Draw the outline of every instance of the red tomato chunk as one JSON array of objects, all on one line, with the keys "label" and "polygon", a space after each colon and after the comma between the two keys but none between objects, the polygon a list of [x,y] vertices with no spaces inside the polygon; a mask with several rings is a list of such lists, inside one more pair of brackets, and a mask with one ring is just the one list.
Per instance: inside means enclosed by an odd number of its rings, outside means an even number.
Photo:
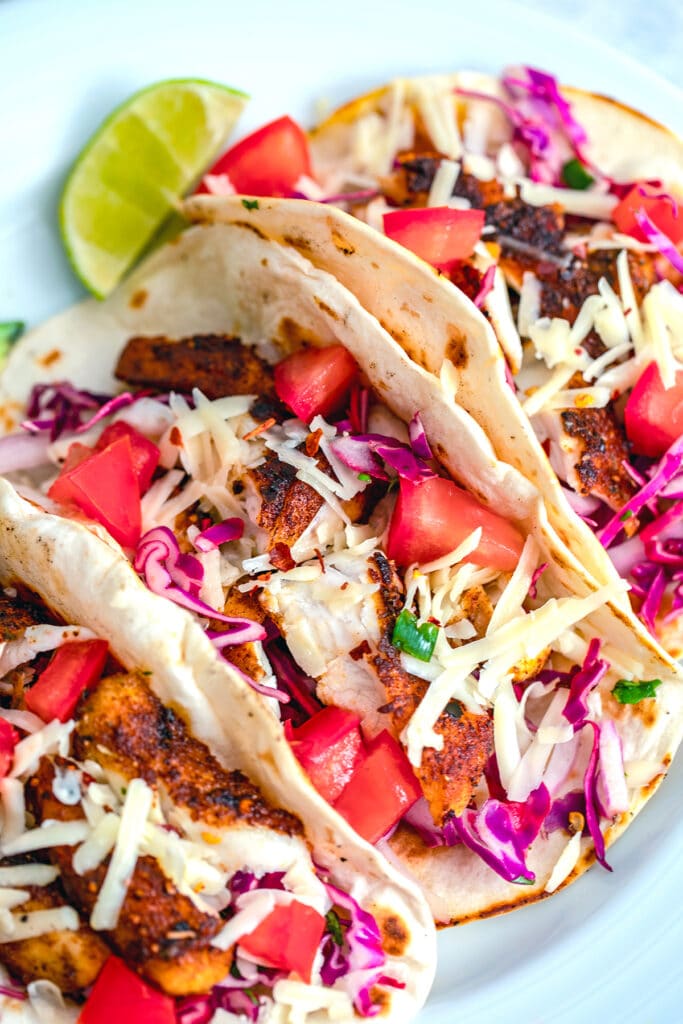
[{"label": "red tomato chunk", "polygon": [[65,722],[72,717],[81,694],[87,689],[91,689],[99,682],[108,653],[108,643],[103,640],[88,640],[64,643],[54,654],[51,660],[34,685],[26,692],[25,701],[27,708],[46,722],[56,719]]},{"label": "red tomato chunk", "polygon": [[172,998],[159,992],[144,981],[118,958],[112,955],[106,962],[96,981],[78,1018],[78,1024],[176,1024],[175,1005]]},{"label": "red tomato chunk", "polygon": [[636,220],[636,213],[642,210],[663,233],[676,245],[683,239],[683,216],[677,203],[662,193],[662,189],[642,184],[633,187],[613,210],[612,219],[620,232],[632,236],[642,242],[648,242],[649,240]]},{"label": "red tomato chunk", "polygon": [[7,720],[0,718],[0,778],[4,778],[9,772],[12,765],[14,749],[19,739],[19,735],[17,731]]},{"label": "red tomato chunk", "polygon": [[469,258],[472,254],[475,244],[479,241],[485,218],[484,211],[471,209],[461,210],[448,207],[432,207],[389,211],[383,218],[385,232],[388,237],[398,242],[426,261],[439,268],[447,268],[457,261]]},{"label": "red tomato chunk", "polygon": [[375,843],[387,833],[422,795],[421,787],[403,750],[388,732],[384,731],[368,744],[367,755],[334,805],[336,809],[360,835],[371,843]]},{"label": "red tomato chunk", "polygon": [[450,480],[435,477],[415,484],[401,477],[399,495],[390,524],[387,546],[387,555],[401,566],[432,561],[452,551],[478,527],[482,527],[482,537],[478,546],[466,560],[478,565],[505,571],[514,570],[524,545],[523,537],[507,520],[486,508],[475,498]]},{"label": "red tomato chunk", "polygon": [[293,353],[274,367],[275,385],[278,396],[294,413],[297,417],[307,424],[317,415],[328,416],[343,409],[352,385],[358,377],[358,366],[348,351],[341,344],[323,348],[307,348]]},{"label": "red tomato chunk", "polygon": [[[259,196],[287,196],[292,194],[296,184],[302,176],[311,176],[312,170],[307,138],[303,130],[287,115],[266,125],[243,139],[217,160],[209,172],[210,176],[227,175],[236,193]],[[203,182],[196,191],[201,193],[210,191]]]},{"label": "red tomato chunk", "polygon": [[63,469],[48,491],[48,497],[63,504],[73,504],[88,516],[103,525],[115,540],[125,547],[134,547],[140,538],[141,526],[140,487],[135,467],[133,446],[128,436],[122,436],[100,451],[96,451],[73,467]]},{"label": "red tomato chunk", "polygon": [[318,792],[331,804],[335,801],[350,780],[364,754],[363,743],[360,731],[360,719],[356,714],[330,705],[316,714],[300,727],[292,730],[291,745],[294,753]]},{"label": "red tomato chunk", "polygon": [[297,974],[303,981],[310,982],[313,963],[325,928],[325,918],[314,909],[297,901],[284,905],[277,905],[252,933],[239,939],[238,943],[241,948],[261,964]]},{"label": "red tomato chunk", "polygon": [[676,372],[676,381],[673,387],[665,389],[656,363],[652,362],[647,367],[635,385],[625,407],[624,414],[626,432],[634,451],[638,454],[659,458],[683,432],[683,370]]}]

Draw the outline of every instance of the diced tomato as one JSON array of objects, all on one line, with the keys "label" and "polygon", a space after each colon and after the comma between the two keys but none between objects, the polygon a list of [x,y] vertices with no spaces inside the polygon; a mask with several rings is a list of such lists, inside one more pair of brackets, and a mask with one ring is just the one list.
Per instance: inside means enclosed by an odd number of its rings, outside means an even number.
[{"label": "diced tomato", "polygon": [[290,742],[294,753],[318,792],[331,804],[335,801],[350,780],[364,753],[362,737],[359,728],[361,719],[356,714],[330,705],[314,715],[301,727],[291,730]]},{"label": "diced tomato", "polygon": [[66,457],[62,465],[60,472],[63,474],[71,471],[93,453],[93,448],[75,441],[69,446]]},{"label": "diced tomato", "polygon": [[277,905],[252,933],[239,939],[238,945],[259,963],[298,975],[303,981],[310,982],[312,967],[325,927],[325,918],[314,909],[297,901],[285,905]]},{"label": "diced tomato", "polygon": [[160,450],[156,445],[137,431],[129,424],[123,421],[116,421],[105,428],[95,447],[95,451],[101,451],[122,437],[129,437],[132,453],[132,466],[137,478],[141,496],[145,493],[151,484],[152,478],[160,459]]},{"label": "diced tomato", "polygon": [[401,244],[423,259],[440,269],[449,268],[455,261],[470,258],[475,244],[479,241],[485,218],[484,211],[473,209],[460,210],[447,207],[430,207],[394,210],[384,214],[384,229],[387,236]]},{"label": "diced tomato", "polygon": [[0,779],[5,777],[8,773],[12,765],[14,749],[19,739],[19,735],[16,729],[5,719],[0,718]]},{"label": "diced tomato", "polygon": [[[220,157],[208,173],[212,176],[226,174],[237,193],[259,196],[290,196],[298,180],[303,176],[311,176],[312,170],[308,141],[305,132],[287,115],[267,124],[242,140]],[[201,193],[210,191],[203,182],[196,191]]]},{"label": "diced tomato", "polygon": [[341,344],[327,347],[302,349],[292,354],[275,366],[274,373],[276,391],[279,397],[305,424],[317,415],[328,416],[342,409],[352,386],[358,377],[358,367],[354,359]]},{"label": "diced tomato", "polygon": [[65,722],[72,717],[83,690],[91,689],[99,682],[108,653],[107,641],[96,639],[92,640],[68,642],[57,649],[49,663],[32,687],[25,692],[26,707],[46,722],[56,719]]},{"label": "diced tomato", "polygon": [[336,809],[360,835],[371,843],[375,843],[391,829],[403,815],[422,795],[422,790],[404,751],[388,732],[384,731],[368,744],[366,757],[355,771],[351,779],[334,805]]},{"label": "diced tomato", "polygon": [[660,457],[683,432],[683,369],[676,372],[676,384],[667,390],[664,386],[656,362],[651,362],[637,381],[625,406],[624,417],[626,432],[634,451],[638,454],[654,457]]},{"label": "diced tomato", "polygon": [[75,505],[91,518],[102,524],[116,541],[125,547],[134,547],[139,539],[141,531],[140,491],[134,465],[133,449],[129,438],[125,435],[100,451],[96,451],[73,468],[63,469],[48,491],[48,496],[57,502]]},{"label": "diced tomato", "polygon": [[118,957],[110,956],[101,971],[78,1017],[78,1024],[172,1024],[176,1024],[175,1004],[172,998],[154,989],[121,961]]},{"label": "diced tomato", "polygon": [[635,213],[640,210],[644,211],[656,226],[677,245],[683,238],[683,216],[679,205],[662,194],[662,189],[647,184],[640,184],[634,186],[618,204],[612,214],[612,218],[619,231],[643,242],[650,241],[637,223]]},{"label": "diced tomato", "polygon": [[406,566],[414,562],[420,564],[440,557],[452,551],[478,527],[482,527],[482,538],[477,548],[466,559],[474,564],[504,571],[514,570],[525,543],[522,536],[510,522],[482,505],[478,500],[451,481],[440,477],[434,477],[416,484],[401,477],[399,496],[391,519],[387,544],[387,555],[401,566]]}]

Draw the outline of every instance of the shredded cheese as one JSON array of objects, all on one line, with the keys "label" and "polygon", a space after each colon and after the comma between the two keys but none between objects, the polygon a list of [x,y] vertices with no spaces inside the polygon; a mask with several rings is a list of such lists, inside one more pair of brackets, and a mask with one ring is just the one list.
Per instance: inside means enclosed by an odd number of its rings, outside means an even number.
[{"label": "shredded cheese", "polygon": [[6,919],[0,927],[0,943],[19,942],[35,938],[42,935],[65,930],[76,931],[80,928],[80,920],[77,913],[72,907],[63,906],[58,908],[32,911],[22,914],[11,915],[11,923],[9,928],[5,928]]},{"label": "shredded cheese", "polygon": [[[483,676],[499,681],[508,675],[516,663],[526,658],[535,658],[564,632],[628,588],[625,581],[620,580],[602,587],[586,597],[551,598],[540,608],[522,615],[504,624],[496,633],[453,650],[444,659],[444,671],[431,685],[402,734],[402,742],[406,745],[409,759],[414,766],[420,766],[423,750],[426,746],[442,749],[443,737],[434,732],[434,725],[448,702],[456,696],[456,691],[468,678],[478,665],[484,665],[478,685],[481,691]],[[486,692],[483,697],[490,699],[494,694]]]},{"label": "shredded cheese", "polygon": [[112,930],[116,925],[121,907],[125,898],[128,885],[138,857],[138,853],[146,820],[152,807],[153,797],[152,791],[142,779],[133,779],[128,787],[121,813],[121,820],[116,842],[104,882],[101,887],[91,914],[90,923],[94,930]]},{"label": "shredded cheese", "polygon": [[453,191],[460,173],[460,164],[454,160],[442,159],[439,164],[430,189],[427,201],[427,207],[438,207],[447,205],[453,196]]},{"label": "shredded cheese", "polygon": [[581,842],[582,836],[580,831],[574,834],[567,842],[563,850],[554,866],[545,888],[545,892],[550,893],[555,892],[571,873],[577,865],[581,852]]}]

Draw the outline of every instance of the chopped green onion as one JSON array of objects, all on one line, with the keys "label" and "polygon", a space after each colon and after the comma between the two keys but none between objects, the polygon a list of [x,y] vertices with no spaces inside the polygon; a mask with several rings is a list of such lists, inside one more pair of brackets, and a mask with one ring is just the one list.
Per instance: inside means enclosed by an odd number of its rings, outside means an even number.
[{"label": "chopped green onion", "polygon": [[325,916],[326,922],[326,930],[331,936],[335,943],[339,946],[343,945],[344,938],[339,918],[334,910],[329,910]]},{"label": "chopped green onion", "polygon": [[424,662],[430,662],[436,644],[439,627],[432,623],[426,622],[418,626],[416,616],[405,607],[397,617],[392,636],[392,645]]},{"label": "chopped green onion", "polygon": [[24,323],[19,321],[9,321],[7,322],[0,322],[0,365],[6,359],[13,344],[22,335],[24,328]]},{"label": "chopped green onion", "polygon": [[257,199],[251,200],[246,199],[242,199],[242,204],[245,209],[251,210],[259,208],[259,203]]},{"label": "chopped green onion", "polygon": [[612,692],[616,700],[621,704],[635,704],[646,698],[656,698],[656,688],[661,685],[661,679],[644,680],[640,681],[636,680],[630,681],[623,679],[617,682]]},{"label": "chopped green onion", "polygon": [[528,885],[532,885],[535,881],[535,877],[529,878],[521,875],[511,881],[513,884]]},{"label": "chopped green onion", "polygon": [[362,482],[371,482],[371,477],[368,473],[362,472],[358,474],[357,479]]},{"label": "chopped green onion", "polygon": [[634,512],[631,510],[627,510],[619,516],[619,520],[622,522],[626,521],[634,516]]},{"label": "chopped green onion", "polygon": [[595,180],[589,173],[583,164],[577,158],[573,158],[563,165],[561,174],[563,182],[570,188],[577,190],[586,190]]}]

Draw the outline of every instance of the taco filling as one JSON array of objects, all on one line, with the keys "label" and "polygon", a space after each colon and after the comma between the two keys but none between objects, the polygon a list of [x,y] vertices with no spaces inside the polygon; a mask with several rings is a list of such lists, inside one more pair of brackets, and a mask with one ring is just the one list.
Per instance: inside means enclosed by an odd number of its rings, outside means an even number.
[{"label": "taco filling", "polygon": [[[342,108],[311,132],[306,162],[285,192],[260,187],[254,194],[284,194],[340,206],[432,264],[482,309],[495,330],[511,369],[511,383],[576,513],[590,526],[631,588],[635,607],[645,625],[675,653],[681,649],[679,622],[683,600],[683,530],[679,505],[683,383],[683,301],[681,294],[683,220],[679,214],[683,150],[665,130],[606,100],[561,87],[553,76],[532,67],[509,68],[499,79],[472,73],[397,81]],[[234,177],[243,193],[257,185],[242,174],[236,157],[227,154],[205,180],[202,192],[229,194]]]},{"label": "taco filling", "polygon": [[0,849],[0,960],[14,981],[1,994],[18,1001],[29,999],[36,1010],[49,997],[61,1005],[63,995],[85,1002],[78,1019],[86,1024],[98,1021],[112,1001],[123,999],[134,1020],[209,1021],[219,1008],[255,1020],[268,1018],[269,1008],[296,1004],[349,1018],[379,1013],[380,985],[403,987],[403,981],[387,976],[380,929],[374,918],[316,867],[299,818],[270,804],[242,771],[225,769],[204,743],[194,738],[181,715],[160,700],[150,687],[150,671],[126,672],[113,656],[107,642],[82,625],[61,622],[31,593],[9,584],[0,593],[0,759],[3,826]]},{"label": "taco filling", "polygon": [[[273,364],[268,341],[256,350],[234,338],[207,336],[174,339],[136,336],[120,352],[115,374],[125,390],[115,397],[76,392],[65,384],[38,387],[33,394],[36,430],[51,436],[35,501],[54,502],[63,514],[94,520],[122,544],[147,587],[196,614],[221,657],[232,663],[281,717],[294,752],[321,794],[373,844],[393,835],[394,848],[461,847],[504,881],[552,892],[570,877],[585,854],[585,836],[605,867],[605,834],[627,816],[637,791],[666,771],[662,760],[644,758],[633,727],[644,707],[656,704],[660,679],[643,678],[644,664],[616,644],[598,615],[621,588],[617,583],[580,598],[561,588],[542,538],[498,513],[452,479],[433,452],[418,410],[407,423],[391,410],[343,346],[301,347]],[[108,686],[99,685],[74,730],[77,754],[88,759],[100,746],[89,734],[100,726],[109,737]],[[131,736],[101,769],[130,777],[140,737]],[[210,381],[212,398],[194,386],[208,364],[222,351]],[[163,756],[159,779],[164,788],[173,756]],[[432,907],[440,920],[451,921],[455,913]]]}]

